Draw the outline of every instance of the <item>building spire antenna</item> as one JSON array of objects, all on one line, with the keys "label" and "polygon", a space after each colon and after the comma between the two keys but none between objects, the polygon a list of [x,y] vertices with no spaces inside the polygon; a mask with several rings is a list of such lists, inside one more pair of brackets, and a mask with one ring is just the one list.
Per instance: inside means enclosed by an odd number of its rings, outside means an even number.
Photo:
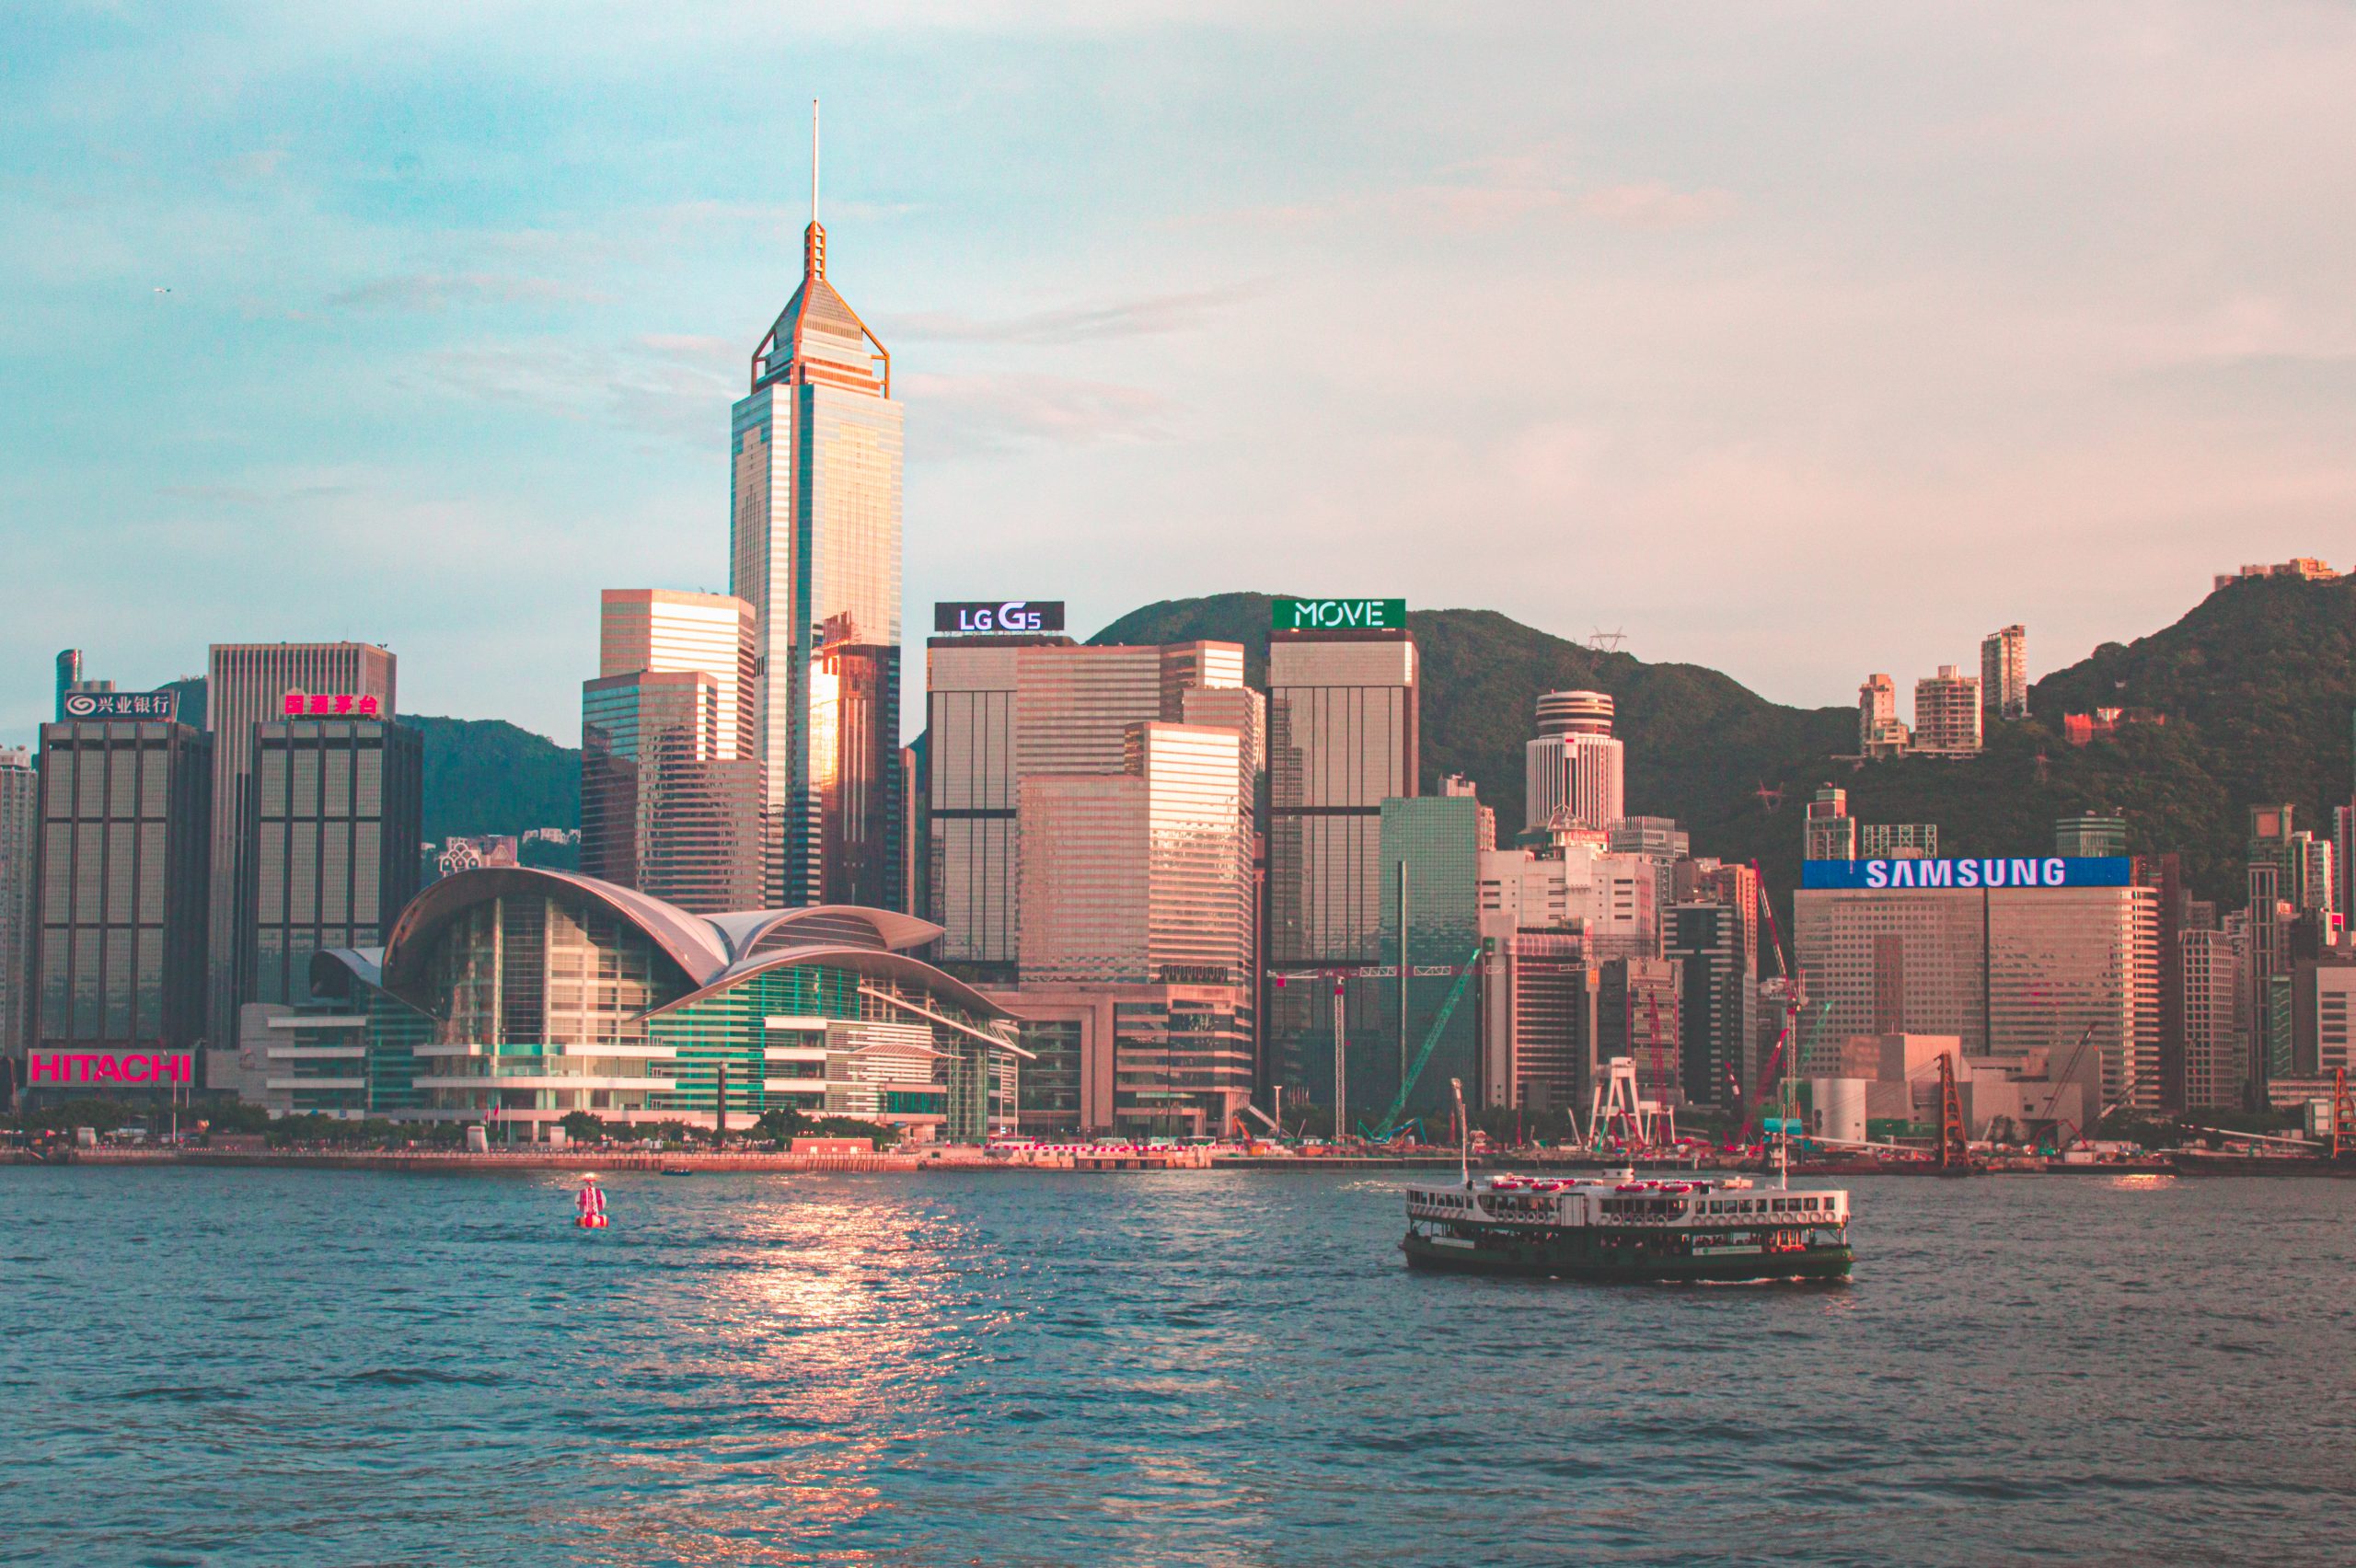
[{"label": "building spire antenna", "polygon": [[820,130],[819,121],[819,100],[814,97],[812,107],[811,190],[811,223],[815,225],[819,219]]}]

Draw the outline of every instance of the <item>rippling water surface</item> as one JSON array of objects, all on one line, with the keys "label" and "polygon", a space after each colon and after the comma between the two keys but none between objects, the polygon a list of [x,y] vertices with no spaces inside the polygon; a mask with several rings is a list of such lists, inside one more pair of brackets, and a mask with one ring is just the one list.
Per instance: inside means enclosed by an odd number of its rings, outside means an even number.
[{"label": "rippling water surface", "polygon": [[2356,1182],[2128,1180],[1861,1181],[1858,1278],[1842,1288],[1606,1288],[1411,1275],[1400,1265],[1395,1180],[1281,1174],[618,1178],[610,1231],[576,1232],[559,1174],[481,1178],[302,1171],[0,1168],[0,1562],[96,1563],[1213,1563],[2151,1561],[2350,1562],[2356,1553]]}]

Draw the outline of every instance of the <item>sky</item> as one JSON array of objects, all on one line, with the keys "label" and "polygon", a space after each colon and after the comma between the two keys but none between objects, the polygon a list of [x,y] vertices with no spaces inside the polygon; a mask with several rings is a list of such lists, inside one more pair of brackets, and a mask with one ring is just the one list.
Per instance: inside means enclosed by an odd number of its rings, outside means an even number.
[{"label": "sky", "polygon": [[358,639],[395,649],[404,711],[509,720],[572,744],[603,587],[726,588],[728,413],[753,347],[794,286],[808,210],[808,102],[822,98],[829,274],[889,348],[907,421],[905,635],[918,650],[935,599],[1063,598],[1081,636],[1144,602],[1242,588],[1492,608],[1567,638],[1623,630],[1631,654],[1714,665],[1780,702],[1848,704],[1864,674],[1975,666],[1981,634],[2025,622],[2033,674],[2173,622],[2234,565],[2305,554],[2356,566],[2356,7],[2295,3],[1412,4],[1354,0],[791,3],[28,4],[10,7],[0,106],[0,742],[30,740],[64,646],[128,690],[201,671],[210,641]]}]

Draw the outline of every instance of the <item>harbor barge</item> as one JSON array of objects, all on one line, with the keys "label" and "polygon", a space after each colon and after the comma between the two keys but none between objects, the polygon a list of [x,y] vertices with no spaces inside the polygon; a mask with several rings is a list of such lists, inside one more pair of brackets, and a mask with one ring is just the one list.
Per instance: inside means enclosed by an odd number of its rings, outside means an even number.
[{"label": "harbor barge", "polygon": [[1846,1191],[1755,1188],[1746,1177],[1637,1180],[1625,1172],[1599,1179],[1478,1175],[1450,1182],[1411,1182],[1404,1188],[1408,1225],[1401,1247],[1411,1268],[1549,1277],[1592,1283],[1824,1281],[1846,1278],[1854,1262],[1847,1234],[1851,1207]]}]

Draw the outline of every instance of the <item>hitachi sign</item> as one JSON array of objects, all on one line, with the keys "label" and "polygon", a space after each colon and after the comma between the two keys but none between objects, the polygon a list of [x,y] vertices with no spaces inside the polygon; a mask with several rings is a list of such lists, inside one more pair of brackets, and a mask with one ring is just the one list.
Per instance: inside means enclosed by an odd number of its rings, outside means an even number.
[{"label": "hitachi sign", "polygon": [[110,1084],[129,1087],[192,1087],[194,1058],[191,1053],[160,1052],[97,1052],[33,1050],[27,1053],[27,1087],[32,1089],[75,1085]]},{"label": "hitachi sign", "polygon": [[1273,600],[1273,627],[1276,630],[1396,629],[1405,627],[1405,601],[1402,599],[1306,599],[1279,597]]},{"label": "hitachi sign", "polygon": [[1803,889],[1842,890],[1987,890],[2129,886],[2132,882],[2132,860],[2127,857],[2048,858],[1881,859],[1860,860],[1811,860],[1803,862]]}]

